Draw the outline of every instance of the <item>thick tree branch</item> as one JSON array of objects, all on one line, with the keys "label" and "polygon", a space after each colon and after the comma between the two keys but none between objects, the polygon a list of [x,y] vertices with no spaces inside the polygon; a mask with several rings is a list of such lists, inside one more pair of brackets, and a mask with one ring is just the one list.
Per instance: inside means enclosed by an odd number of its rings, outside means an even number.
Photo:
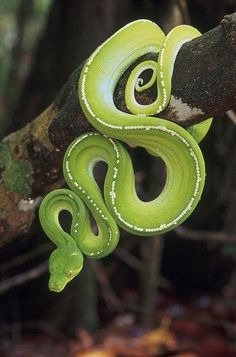
[{"label": "thick tree branch", "polygon": [[[71,76],[55,100],[47,110],[25,127],[4,139],[0,145],[0,246],[21,233],[28,232],[35,216],[35,212],[43,195],[50,190],[63,184],[61,165],[64,151],[68,144],[76,137],[89,131],[94,130],[84,116],[78,101],[77,86],[81,68],[80,66]],[[211,116],[223,114],[234,106],[236,97],[236,82],[232,79],[236,78],[236,63],[235,59],[236,47],[236,14],[224,16],[219,26],[182,46],[176,60],[172,82],[172,94],[170,102],[166,110],[159,116],[186,126],[203,120]],[[117,106],[127,112],[124,101],[124,85],[130,69],[122,77],[117,86],[114,97]],[[155,96],[155,91],[149,91],[138,98],[144,103],[149,103]]]},{"label": "thick tree branch", "polygon": [[221,115],[235,105],[236,99],[236,84],[234,80],[236,73],[236,62],[235,58],[236,52],[236,14],[232,14],[224,17],[219,26],[208,32],[202,36],[184,45],[177,58],[176,63],[176,69],[173,76],[173,88],[171,100],[166,112],[167,118],[183,124],[188,125],[202,120],[208,117]]}]

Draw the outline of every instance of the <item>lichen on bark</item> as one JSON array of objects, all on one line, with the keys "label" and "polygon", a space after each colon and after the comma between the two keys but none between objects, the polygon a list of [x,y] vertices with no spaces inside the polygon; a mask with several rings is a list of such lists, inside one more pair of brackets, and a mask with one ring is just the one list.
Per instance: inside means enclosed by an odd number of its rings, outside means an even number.
[{"label": "lichen on bark", "polygon": [[22,196],[31,194],[31,189],[33,170],[31,162],[27,161],[19,160],[18,161],[13,159],[11,153],[10,149],[7,143],[1,143],[0,148],[0,165],[2,169],[1,176],[1,180],[5,189],[10,192],[15,192]]}]

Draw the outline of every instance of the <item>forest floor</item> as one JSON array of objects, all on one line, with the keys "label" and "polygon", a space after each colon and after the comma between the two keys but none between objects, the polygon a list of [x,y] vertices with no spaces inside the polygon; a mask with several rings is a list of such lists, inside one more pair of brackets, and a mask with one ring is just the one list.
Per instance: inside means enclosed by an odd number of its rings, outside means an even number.
[{"label": "forest floor", "polygon": [[222,296],[196,295],[187,301],[183,298],[164,294],[160,294],[158,301],[154,327],[146,331],[142,325],[137,323],[137,316],[133,313],[126,312],[116,315],[110,323],[102,327],[92,334],[81,328],[77,331],[77,337],[72,339],[47,326],[41,328],[41,333],[33,334],[29,331],[23,333],[13,341],[5,340],[1,342],[0,357],[169,357],[173,356],[180,357],[236,357],[236,301],[234,296]]}]

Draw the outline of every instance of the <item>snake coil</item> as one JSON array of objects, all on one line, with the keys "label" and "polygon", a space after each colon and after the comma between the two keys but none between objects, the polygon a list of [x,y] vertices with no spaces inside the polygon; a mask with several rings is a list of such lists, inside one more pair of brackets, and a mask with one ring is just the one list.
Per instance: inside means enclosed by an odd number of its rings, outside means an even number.
[{"label": "snake coil", "polygon": [[[168,106],[171,94],[171,81],[175,59],[181,46],[186,42],[201,35],[198,30],[190,26],[182,25],[175,28],[165,37],[161,29],[154,23],[148,20],[138,20],[128,24],[117,32],[95,50],[86,62],[81,73],[78,87],[80,103],[85,116],[99,133],[88,133],[77,138],[68,148],[65,154],[63,167],[65,179],[70,189],[55,190],[46,196],[40,206],[40,221],[45,232],[57,247],[50,257],[49,268],[51,275],[48,287],[54,291],[61,291],[70,280],[79,273],[83,265],[83,254],[95,258],[101,258],[111,253],[115,248],[119,239],[119,226],[136,235],[149,236],[166,232],[181,224],[193,211],[201,196],[205,179],[205,169],[204,160],[198,142],[206,135],[211,123],[211,119],[193,126],[188,131],[174,123],[155,116]],[[167,177],[165,185],[160,195],[150,202],[144,202],[139,199],[135,190],[134,175],[131,159],[122,142],[145,148],[150,154],[160,157],[166,165]],[[158,61],[143,61],[133,69],[127,82],[125,93],[125,100],[129,113],[122,112],[114,104],[113,96],[116,84],[123,73],[139,58],[148,53],[158,54]],[[148,105],[139,104],[135,97],[135,91],[144,91],[156,83],[158,96],[155,101]],[[93,175],[94,166],[99,160],[108,163],[103,196]],[[59,213],[64,210],[70,211],[72,218],[71,230],[70,234],[63,230],[59,221]],[[98,229],[97,235],[92,232],[88,210],[90,211],[97,223]],[[153,72],[148,82],[144,83],[140,76],[147,68]]]}]

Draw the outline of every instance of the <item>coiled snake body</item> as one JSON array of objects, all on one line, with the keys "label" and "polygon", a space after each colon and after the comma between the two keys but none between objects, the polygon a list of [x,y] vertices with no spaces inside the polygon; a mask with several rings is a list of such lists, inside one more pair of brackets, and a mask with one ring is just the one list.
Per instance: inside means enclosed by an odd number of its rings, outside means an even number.
[{"label": "coiled snake body", "polygon": [[[211,119],[190,128],[189,132],[175,123],[153,116],[164,110],[170,100],[171,90],[171,80],[175,59],[180,48],[184,43],[200,35],[198,31],[192,27],[183,25],[175,28],[165,37],[161,29],[149,20],[137,20],[122,28],[99,47],[89,58],[84,65],[79,82],[79,97],[81,106],[86,117],[99,133],[88,133],[75,140],[66,151],[63,165],[65,178],[70,189],[55,190],[46,196],[40,205],[40,221],[45,231],[58,247],[51,255],[49,267],[51,275],[49,286],[51,290],[60,291],[81,270],[83,263],[83,254],[95,258],[100,258],[111,253],[117,245],[119,237],[119,230],[117,225],[136,235],[149,236],[166,232],[181,224],[192,212],[200,199],[204,185],[205,175],[204,160],[198,143],[205,135],[211,123]],[[144,202],[139,199],[135,189],[134,174],[130,157],[122,142],[143,147],[151,154],[160,157],[166,165],[167,179],[163,190],[159,196],[150,202]],[[159,53],[158,61],[144,61],[136,66],[131,73],[126,86],[125,99],[129,113],[122,112],[114,104],[113,96],[116,84],[125,70],[139,58],[148,53]],[[143,91],[157,82],[157,99],[149,105],[142,105],[136,101],[135,91]],[[109,165],[105,180],[103,196],[94,178],[93,169],[97,161],[104,161]],[[61,210],[68,210],[72,216],[71,234],[67,233],[61,228],[58,217]],[[98,235],[92,232],[89,219],[88,208],[98,224]],[[143,83],[140,74],[147,69],[152,69],[152,75],[148,83]]]}]

